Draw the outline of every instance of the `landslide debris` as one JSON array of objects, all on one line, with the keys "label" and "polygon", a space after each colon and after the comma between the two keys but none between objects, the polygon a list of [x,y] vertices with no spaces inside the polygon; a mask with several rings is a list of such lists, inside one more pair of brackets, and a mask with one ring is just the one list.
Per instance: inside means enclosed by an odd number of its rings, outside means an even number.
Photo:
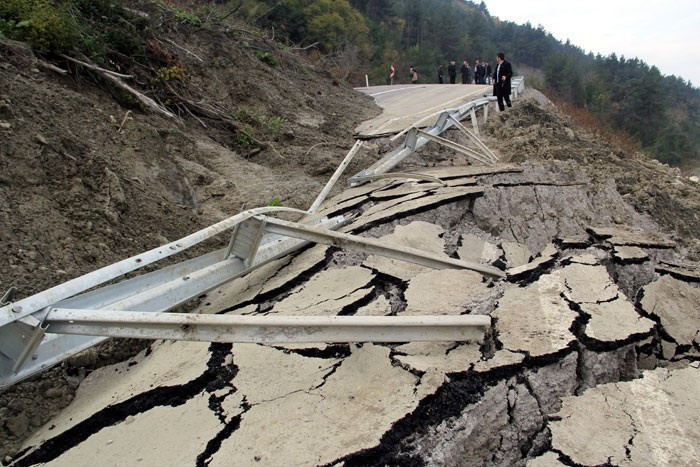
[{"label": "landslide debris", "polygon": [[484,131],[489,147],[496,149],[506,162],[531,162],[536,161],[589,178],[591,184],[600,186],[613,182],[613,188],[631,205],[639,212],[647,214],[686,249],[689,257],[695,260],[700,259],[700,185],[688,177],[683,176],[680,170],[662,163],[640,152],[633,152],[581,128],[569,117],[550,104],[540,103],[537,99],[546,102],[537,91],[527,90],[519,104],[507,112],[498,114],[488,122]]},{"label": "landslide debris", "polygon": [[[222,120],[184,113],[173,119],[145,111],[89,70],[61,59],[54,64],[71,72],[65,75],[46,67],[46,58],[37,55],[25,44],[0,38],[0,265],[0,295],[14,285],[19,299],[127,257],[172,241],[238,212],[243,205],[249,208],[274,204],[307,209],[353,142],[351,136],[356,125],[379,112],[371,99],[353,91],[306,58],[283,50],[257,33],[230,27],[193,27],[177,23],[174,17],[145,2],[132,2],[132,7],[148,14],[154,26],[160,22],[158,43],[185,66],[189,97],[236,118],[242,132]],[[23,439],[69,404],[80,381],[95,368],[128,358],[148,343],[120,341],[99,348],[0,394],[0,459],[17,451]],[[368,155],[360,153],[350,171],[366,164]],[[270,60],[260,59],[262,49]]]}]

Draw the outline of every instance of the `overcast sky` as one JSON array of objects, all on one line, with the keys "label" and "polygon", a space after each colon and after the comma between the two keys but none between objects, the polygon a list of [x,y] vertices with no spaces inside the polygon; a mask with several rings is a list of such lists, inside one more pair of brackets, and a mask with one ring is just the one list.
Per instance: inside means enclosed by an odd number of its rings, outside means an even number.
[{"label": "overcast sky", "polygon": [[700,0],[653,1],[647,0],[588,0],[584,1],[520,0],[484,0],[491,15],[520,24],[530,22],[533,27],[541,25],[556,38],[564,42],[568,39],[575,45],[585,50],[608,55],[612,53],[629,58],[637,57],[650,65],[657,66],[663,75],[676,75],[692,82],[695,87],[700,87]]}]

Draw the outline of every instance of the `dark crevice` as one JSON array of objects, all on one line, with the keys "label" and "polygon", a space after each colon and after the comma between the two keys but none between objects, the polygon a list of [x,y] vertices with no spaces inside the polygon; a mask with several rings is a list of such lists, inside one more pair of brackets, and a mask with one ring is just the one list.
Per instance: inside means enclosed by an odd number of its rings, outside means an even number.
[{"label": "dark crevice", "polygon": [[[263,306],[266,302],[273,301],[277,301],[285,297],[295,288],[311,279],[316,274],[326,268],[332,259],[333,254],[338,250],[332,246],[326,250],[324,259],[318,262],[308,269],[300,273],[289,281],[274,289],[259,294],[252,299],[224,309],[215,314],[222,314],[239,309],[249,305],[259,305],[262,312],[265,307]],[[285,267],[287,267],[291,261]]]},{"label": "dark crevice", "polygon": [[471,370],[455,373],[448,373],[450,380],[438,388],[436,392],[422,399],[416,409],[399,420],[382,437],[378,446],[359,451],[326,464],[330,466],[342,463],[346,466],[387,465],[425,465],[424,461],[418,456],[407,454],[405,448],[406,441],[425,433],[429,427],[437,425],[449,418],[459,416],[466,406],[470,406],[480,401],[486,391],[501,382],[522,374],[523,369],[537,368],[555,363],[574,351],[573,345],[554,354],[538,357],[526,357],[525,362],[496,368],[480,373]]},{"label": "dark crevice", "polygon": [[[538,281],[541,276],[551,271],[552,267],[556,264],[559,255],[558,253],[530,269],[517,274],[512,274],[506,271],[507,276],[506,280],[511,283],[517,284],[521,287],[524,287]],[[539,257],[534,260],[537,261]]]},{"label": "dark crevice", "polygon": [[383,435],[378,446],[362,450],[331,462],[326,465],[336,465],[341,463],[346,466],[385,465],[426,465],[419,457],[406,454],[401,452],[401,441],[417,433],[422,433],[428,425],[434,425],[447,418],[458,415],[464,407],[478,402],[485,391],[487,382],[482,376],[478,375],[468,380],[445,383],[433,394],[423,399],[414,411],[395,423],[390,430]]},{"label": "dark crevice", "polygon": [[592,246],[592,242],[589,237],[585,240],[581,239],[581,241],[562,239],[564,238],[556,238],[553,242],[558,249],[567,250],[572,249],[579,250],[585,250]]},{"label": "dark crevice", "polygon": [[355,200],[353,202],[341,208],[333,209],[326,211],[324,211],[323,215],[329,217],[334,217],[340,215],[344,215],[349,212],[359,209],[363,204],[370,201],[369,193],[365,195],[360,195],[356,197],[343,201],[337,204],[348,202]]},{"label": "dark crevice", "polygon": [[612,262],[616,265],[623,266],[634,265],[638,265],[643,264],[651,260],[649,257],[635,258],[629,258],[625,259],[617,257],[613,253],[612,258]]},{"label": "dark crevice", "polygon": [[582,186],[586,187],[590,184],[586,182],[567,182],[569,183],[562,182],[556,183],[558,182],[498,182],[491,185],[493,188],[497,188],[526,187],[569,187]]},{"label": "dark crevice", "polygon": [[503,349],[503,343],[499,339],[499,333],[497,327],[498,318],[491,317],[491,325],[484,335],[484,339],[479,349],[482,355],[482,361],[488,361],[489,359],[494,357],[497,351]]},{"label": "dark crevice", "polygon": [[597,352],[607,352],[619,349],[657,335],[657,330],[658,326],[653,327],[647,332],[630,334],[624,339],[612,341],[601,341],[591,337],[586,334],[586,328],[591,318],[589,314],[582,310],[581,305],[566,298],[562,293],[562,297],[572,311],[576,312],[578,316],[574,320],[569,330],[586,349]]},{"label": "dark crevice", "polygon": [[375,275],[370,282],[370,283],[357,290],[362,290],[366,288],[371,288],[371,290],[365,295],[354,302],[343,307],[337,314],[339,316],[351,316],[356,314],[361,309],[375,300],[379,294],[378,289],[383,286],[382,281]]},{"label": "dark crevice", "polygon": [[616,294],[615,296],[608,299],[602,300],[598,300],[594,303],[597,305],[600,305],[606,303],[612,303],[618,300],[624,300],[622,299],[621,299],[619,294]]},{"label": "dark crevice", "polygon": [[506,412],[508,420],[508,426],[512,427],[516,425],[515,409],[515,405],[517,404],[517,395],[515,400],[512,405],[509,399],[510,391],[515,391],[517,385],[517,381],[515,386],[510,384],[506,385]]},{"label": "dark crevice", "polygon": [[676,271],[666,270],[662,270],[656,269],[660,276],[668,275],[675,279],[685,282],[692,283],[700,283],[700,277],[695,276],[688,274],[684,274],[680,272]]},{"label": "dark crevice", "polygon": [[220,448],[223,442],[227,439],[239,428],[242,417],[242,414],[239,414],[225,424],[223,429],[212,439],[207,444],[204,452],[198,455],[196,459],[196,467],[202,467],[210,465],[213,456]]},{"label": "dark crevice", "polygon": [[287,354],[294,354],[309,358],[329,359],[344,358],[349,356],[353,353],[349,344],[339,344],[337,345],[329,345],[324,348],[303,348],[293,349],[281,347],[273,347]]},{"label": "dark crevice", "polygon": [[550,450],[557,454],[559,462],[560,462],[565,465],[571,467],[586,467],[586,466],[576,463],[567,455],[563,452],[559,450],[555,449]]},{"label": "dark crevice", "polygon": [[418,384],[426,372],[415,368],[409,365],[402,362],[395,357],[400,356],[409,356],[402,352],[391,349],[389,356],[392,366],[399,367],[408,372],[412,374],[418,378]]},{"label": "dark crevice", "polygon": [[[444,205],[451,204],[466,198],[470,198],[470,206],[468,210],[471,210],[471,204],[475,198],[482,196],[484,193],[465,193],[462,195],[457,196],[438,202],[429,204],[412,209],[396,213],[388,217],[382,218],[358,227],[352,230],[352,234],[358,234],[365,231],[383,224],[389,223],[411,216],[435,209]],[[422,198],[414,198],[413,200]]]},{"label": "dark crevice", "polygon": [[[223,429],[217,433],[215,437],[208,442],[204,451],[197,456],[196,461],[196,466],[201,467],[209,465],[212,457],[220,448],[223,442],[230,437],[240,425],[242,413],[227,421],[223,403],[226,398],[237,391],[232,382],[238,372],[238,368],[233,362],[229,365],[225,365],[225,357],[230,354],[232,349],[232,344],[225,344],[228,353],[218,352],[215,360],[213,355],[210,361],[210,367],[215,368],[219,368],[221,374],[220,383],[216,387],[206,388],[210,394],[208,406],[217,417],[223,426]],[[217,397],[213,392],[217,391],[226,387],[230,389],[226,394]],[[251,407],[242,403],[243,414]]]},{"label": "dark crevice", "polygon": [[578,343],[576,340],[572,340],[568,345],[553,353],[537,356],[533,356],[526,352],[520,352],[526,355],[521,365],[526,370],[541,368],[548,365],[559,363],[564,358],[573,352],[578,351]]},{"label": "dark crevice", "polygon": [[576,386],[573,391],[573,395],[579,395],[585,390],[585,386],[584,382],[586,381],[585,370],[585,365],[583,352],[584,348],[583,345],[577,342],[576,346],[577,348],[576,376]]},{"label": "dark crevice", "polygon": [[311,388],[311,390],[315,390],[319,389],[325,385],[328,380],[340,367],[343,363],[342,359],[331,366],[330,370],[325,374],[324,374],[322,378],[322,382],[315,386]]},{"label": "dark crevice", "polygon": [[407,303],[404,293],[409,282],[382,272],[376,269],[370,268],[375,275],[371,283],[374,287],[375,293],[369,301],[357,308],[358,309],[370,303],[378,297],[382,296],[389,301],[390,307],[390,311],[387,315],[394,316],[406,309]]},{"label": "dark crevice", "polygon": [[28,466],[52,461],[67,451],[103,429],[117,424],[124,421],[128,416],[134,416],[143,413],[156,407],[176,407],[184,404],[193,397],[204,391],[211,392],[224,388],[230,381],[235,373],[235,368],[222,368],[221,365],[226,355],[230,353],[232,344],[215,344],[210,345],[211,357],[207,365],[207,370],[199,377],[185,384],[173,386],[160,387],[144,392],[119,403],[107,407],[95,413],[90,417],[51,439],[43,442],[39,448],[16,461],[13,465],[17,467]]}]

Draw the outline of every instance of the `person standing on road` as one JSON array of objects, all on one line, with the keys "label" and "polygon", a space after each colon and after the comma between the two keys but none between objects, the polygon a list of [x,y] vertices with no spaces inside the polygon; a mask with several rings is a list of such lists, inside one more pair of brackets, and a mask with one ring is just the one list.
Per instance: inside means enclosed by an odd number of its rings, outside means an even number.
[{"label": "person standing on road", "polygon": [[456,64],[455,60],[451,60],[449,65],[448,68],[448,72],[450,79],[450,84],[455,84],[456,82]]},{"label": "person standing on road", "polygon": [[497,55],[497,60],[498,64],[495,72],[493,75],[493,95],[497,97],[498,106],[500,111],[505,111],[504,102],[509,107],[513,107],[510,100],[511,88],[512,68],[510,62],[506,61],[503,53],[499,52]]},{"label": "person standing on road", "polygon": [[412,64],[409,68],[410,79],[412,84],[417,84],[418,82],[418,75],[417,71],[413,65]]},{"label": "person standing on road", "polygon": [[444,82],[444,69],[442,64],[439,64],[437,71],[438,77],[438,82],[439,84],[443,84]]},{"label": "person standing on road", "polygon": [[460,71],[461,72],[462,84],[467,84],[469,80],[470,68],[467,60],[464,60],[462,65]]},{"label": "person standing on road", "polygon": [[482,65],[479,60],[476,60],[474,72],[474,80],[475,84],[483,84],[482,80],[483,80],[484,69]]},{"label": "person standing on road", "polygon": [[492,69],[489,63],[488,62],[484,62],[485,71],[485,75],[486,81],[484,84],[491,84]]}]

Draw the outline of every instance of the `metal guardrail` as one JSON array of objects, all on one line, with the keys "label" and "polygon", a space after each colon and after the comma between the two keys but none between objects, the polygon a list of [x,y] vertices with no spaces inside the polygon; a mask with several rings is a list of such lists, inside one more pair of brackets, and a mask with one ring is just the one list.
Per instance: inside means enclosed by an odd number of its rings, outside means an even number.
[{"label": "metal guardrail", "polygon": [[[94,288],[143,267],[178,253],[262,213],[287,211],[291,209],[275,207],[255,209],[241,213],[182,239],[111,265],[0,308],[0,388],[30,376],[106,339],[104,336],[78,336],[55,334],[45,320],[52,308],[125,310],[151,312],[162,312],[170,310],[204,293],[269,262],[308,245],[307,241],[270,234],[265,235],[260,240],[252,262],[247,264],[246,259],[227,254],[228,248],[223,248],[201,256],[111,285]],[[331,219],[322,218],[315,222],[327,229],[337,229],[348,221],[342,215]]]},{"label": "metal guardrail", "polygon": [[[488,117],[489,104],[497,99],[493,95],[468,102],[454,109],[446,109],[423,118],[390,139],[394,140],[405,135],[404,143],[366,169],[357,173],[348,180],[351,185],[358,185],[365,182],[368,177],[388,172],[406,158],[429,142],[433,141],[450,146],[454,150],[464,153],[478,163],[485,164],[493,164],[497,162],[497,157],[481,143],[478,137],[479,133],[478,123],[476,114],[477,110],[481,110],[483,114],[483,121],[486,122]],[[438,136],[444,132],[454,126],[466,133],[482,152],[475,151]],[[524,89],[524,77],[514,77],[511,81],[511,90],[514,100]],[[439,115],[435,123],[422,130],[417,127],[426,120],[432,119],[436,114]],[[461,123],[468,115],[471,119],[473,132],[466,129]]]},{"label": "metal guardrail", "polygon": [[[165,315],[161,314],[258,267],[313,242],[352,248],[436,268],[468,268],[491,278],[504,278],[503,271],[488,266],[460,261],[405,247],[392,247],[374,239],[332,232],[349,221],[342,216],[316,219],[306,224],[293,223],[270,218],[264,215],[279,212],[314,213],[363,143],[358,140],[308,211],[279,207],[264,207],[243,212],[178,240],[97,270],[13,303],[14,287],[0,300],[0,389],[24,379],[112,336],[152,338],[257,342],[332,342],[363,341],[459,340],[478,338],[490,324],[490,318],[471,316],[432,316],[407,319],[352,317],[287,317],[279,320],[263,317],[252,319],[226,315],[222,316],[178,314]],[[414,124],[396,136],[407,136],[402,145],[367,169],[350,178],[350,184],[364,183],[381,176],[421,146],[433,140],[466,154],[482,164],[492,164],[498,159],[478,139],[477,110],[481,110],[486,120],[491,97],[485,97],[440,113],[436,123],[421,131]],[[233,231],[229,246],[158,270],[109,285],[105,284],[183,251],[227,230]],[[480,152],[446,140],[438,135],[454,126],[467,134],[476,144]],[[524,87],[523,79],[513,78],[514,98]],[[466,129],[460,122],[467,116],[471,117],[474,133]]]},{"label": "metal guardrail", "polygon": [[46,321],[55,332],[128,338],[163,339],[216,342],[258,343],[265,344],[310,343],[453,341],[480,340],[491,323],[490,317],[483,315],[380,316],[256,316],[134,312],[128,311],[53,309]]}]

